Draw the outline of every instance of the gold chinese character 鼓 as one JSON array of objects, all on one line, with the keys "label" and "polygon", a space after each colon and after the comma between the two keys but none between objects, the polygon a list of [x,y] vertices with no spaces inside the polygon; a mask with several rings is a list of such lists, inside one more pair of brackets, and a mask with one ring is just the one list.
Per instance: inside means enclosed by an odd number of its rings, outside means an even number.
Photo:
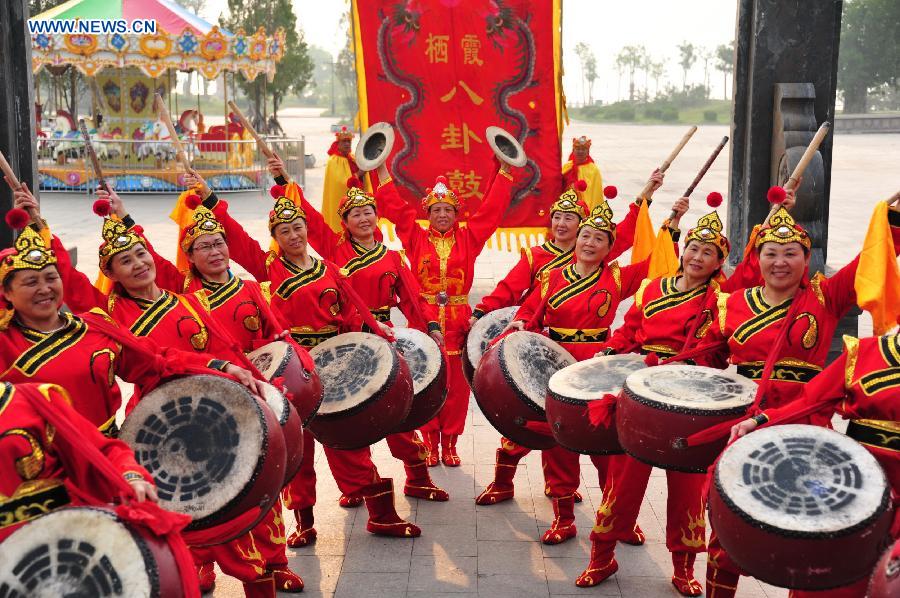
[{"label": "gold chinese character \u9f13", "polygon": [[470,150],[470,140],[474,141],[478,143],[483,143],[483,140],[479,137],[469,128],[468,124],[464,122],[461,128],[451,122],[442,132],[441,136],[445,142],[440,147],[440,149],[456,149],[463,148],[464,154],[468,154]]},{"label": "gold chinese character \u9f13", "polygon": [[483,64],[483,60],[480,58],[479,54],[481,46],[481,42],[475,34],[467,34],[462,37],[461,42],[463,53],[463,64],[470,64],[480,66]]},{"label": "gold chinese character \u9f13", "polygon": [[426,40],[427,46],[425,52],[427,55],[430,63],[448,63],[448,53],[449,35],[438,35],[430,34]]},{"label": "gold chinese character \u9f13", "polygon": [[479,199],[483,198],[483,193],[480,192],[480,185],[483,178],[475,174],[474,169],[464,173],[457,169],[447,174],[449,188],[456,189],[461,199],[475,197]]}]

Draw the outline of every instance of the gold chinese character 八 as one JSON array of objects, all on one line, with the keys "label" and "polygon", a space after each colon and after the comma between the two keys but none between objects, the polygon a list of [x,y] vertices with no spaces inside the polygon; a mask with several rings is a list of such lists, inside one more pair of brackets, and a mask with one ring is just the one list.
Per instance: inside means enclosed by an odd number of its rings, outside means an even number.
[{"label": "gold chinese character \u516b", "polygon": [[441,134],[444,142],[439,149],[458,149],[462,148],[465,154],[470,153],[470,140],[474,141],[478,143],[483,143],[483,140],[470,129],[467,123],[463,122],[462,129],[451,122],[444,129]]},{"label": "gold chinese character \u516b", "polygon": [[448,63],[449,35],[438,35],[430,34],[426,40],[427,46],[425,52],[428,57],[430,63]]},{"label": "gold chinese character \u516b", "polygon": [[463,64],[470,65],[468,64],[480,66],[483,65],[483,61],[480,57],[481,40],[476,35],[472,34],[465,34],[461,40],[461,45],[463,52]]},{"label": "gold chinese character \u516b", "polygon": [[[468,96],[471,102],[476,106],[481,105],[485,100],[467,85],[464,81],[460,80],[458,84]],[[447,93],[440,97],[440,101],[444,103],[448,102],[455,96],[457,89],[457,84]]]},{"label": "gold chinese character \u516b", "polygon": [[457,169],[447,174],[448,183],[451,188],[457,190],[460,198],[465,199],[475,197],[479,199],[483,198],[483,193],[480,192],[480,188],[482,177],[477,175],[473,169],[465,173]]}]

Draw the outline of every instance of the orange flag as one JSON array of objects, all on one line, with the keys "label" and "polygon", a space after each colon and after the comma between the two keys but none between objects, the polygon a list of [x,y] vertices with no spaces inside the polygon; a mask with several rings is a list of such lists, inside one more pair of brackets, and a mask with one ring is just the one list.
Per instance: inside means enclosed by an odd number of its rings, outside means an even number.
[{"label": "orange flag", "polygon": [[677,273],[680,265],[678,257],[675,252],[673,239],[669,230],[666,226],[663,226],[656,237],[652,251],[650,255],[650,260],[648,278],[652,279],[657,277],[672,276]]},{"label": "orange flag", "polygon": [[854,284],[859,307],[872,315],[874,335],[882,335],[895,326],[900,309],[900,270],[898,266],[893,242],[888,221],[888,203],[883,201],[877,204],[873,213],[860,255]]},{"label": "orange flag", "polygon": [[[194,188],[189,188],[182,192],[178,197],[175,205],[169,215],[170,219],[175,222],[179,229],[179,239],[181,235],[181,231],[192,223],[192,218],[193,210],[186,205],[186,198],[191,195],[198,193]],[[187,257],[181,249],[180,244],[176,241],[178,245],[176,249],[176,266],[180,272],[187,272],[190,268],[190,263]]]},{"label": "orange flag", "polygon": [[642,201],[640,205],[635,227],[634,242],[633,242],[631,262],[633,264],[643,261],[649,257],[653,251],[655,243],[654,227],[650,219],[646,201]]}]

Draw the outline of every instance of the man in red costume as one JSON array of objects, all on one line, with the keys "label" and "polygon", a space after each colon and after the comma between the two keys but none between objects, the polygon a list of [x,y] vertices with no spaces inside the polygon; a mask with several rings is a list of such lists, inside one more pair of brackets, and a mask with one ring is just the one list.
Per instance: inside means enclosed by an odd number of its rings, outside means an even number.
[{"label": "man in red costume", "polygon": [[469,386],[462,370],[461,353],[468,321],[472,314],[468,298],[474,279],[474,265],[486,242],[498,227],[511,199],[513,177],[509,174],[510,166],[503,162],[494,178],[477,212],[469,219],[465,228],[459,227],[458,218],[461,201],[456,193],[448,187],[446,177],[438,177],[435,185],[421,201],[429,220],[429,228],[423,229],[416,221],[416,210],[399,195],[385,166],[381,165],[378,170],[380,184],[375,196],[381,214],[393,222],[421,288],[423,299],[436,307],[448,358],[448,392],[445,404],[438,416],[421,429],[429,451],[428,466],[437,466],[439,444],[444,465],[452,467],[460,466],[461,461],[456,451],[457,438],[463,431],[468,410]]},{"label": "man in red costume", "polygon": [[344,126],[335,133],[335,140],[327,151],[328,157],[325,170],[323,187],[322,214],[326,222],[334,231],[339,233],[342,229],[340,219],[338,215],[338,208],[346,192],[346,182],[350,177],[359,176],[359,168],[351,151],[352,141],[354,136],[353,131]]}]

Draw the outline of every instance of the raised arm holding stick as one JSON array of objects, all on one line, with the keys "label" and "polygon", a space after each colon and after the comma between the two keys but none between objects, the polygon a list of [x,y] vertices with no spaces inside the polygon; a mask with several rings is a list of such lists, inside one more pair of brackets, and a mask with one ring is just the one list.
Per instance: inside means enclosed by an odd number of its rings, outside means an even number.
[{"label": "raised arm holding stick", "polygon": [[[697,130],[697,126],[695,125],[688,130],[667,158],[661,164],[657,170],[661,173],[665,173],[680,152]],[[639,195],[641,198],[650,199],[655,191],[659,186],[655,184],[653,180],[649,180]]]},{"label": "raised arm holding stick", "polygon": [[[3,173],[4,179],[10,187],[13,192],[25,190],[29,191],[26,184],[20,182],[2,152],[0,152],[0,169]],[[43,230],[45,226],[36,209],[29,207],[26,210],[31,218],[38,231]]]},{"label": "raised arm holding stick", "polygon": [[180,162],[185,171],[190,170],[190,163],[178,136],[172,121],[168,110],[161,96],[157,93],[154,98],[155,106],[159,118],[167,129],[176,152],[176,161]]},{"label": "raised arm holding stick", "polygon": [[235,115],[244,127],[256,141],[261,152],[268,158],[272,158],[274,153],[265,140],[258,133],[243,113],[233,101],[229,99],[228,104],[229,108]]}]

